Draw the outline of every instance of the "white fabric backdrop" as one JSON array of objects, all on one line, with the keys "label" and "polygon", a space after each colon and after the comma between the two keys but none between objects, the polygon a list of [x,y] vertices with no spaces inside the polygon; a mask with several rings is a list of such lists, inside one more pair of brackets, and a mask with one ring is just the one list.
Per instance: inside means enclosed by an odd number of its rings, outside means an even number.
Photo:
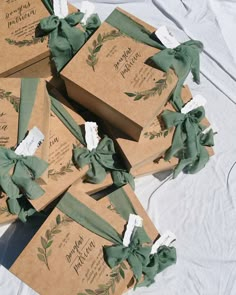
[{"label": "white fabric backdrop", "polygon": [[[171,295],[236,295],[236,289],[236,163],[236,117],[236,66],[236,53],[235,49],[236,39],[236,1],[231,0],[183,0],[103,1],[94,1],[98,15],[104,20],[117,5],[141,18],[154,26],[167,25],[170,30],[180,42],[192,38],[204,42],[204,51],[201,56],[201,85],[195,85],[189,76],[188,83],[193,94],[199,93],[206,97],[208,102],[205,108],[209,119],[213,125],[218,127],[218,133],[215,137],[215,155],[204,169],[196,175],[180,175],[176,180],[164,179],[158,179],[156,175],[141,178],[136,181],[136,193],[159,231],[162,233],[169,229],[177,235],[176,243],[178,259],[177,264],[167,269],[157,277],[156,283],[148,288],[141,288],[128,294]],[[35,230],[28,225],[21,225],[17,222],[8,229],[4,226],[0,227],[0,263],[7,267],[12,263]],[[4,268],[0,266],[0,294],[7,295],[31,295],[37,294],[13,276]],[[71,1],[80,9],[81,1]]]}]

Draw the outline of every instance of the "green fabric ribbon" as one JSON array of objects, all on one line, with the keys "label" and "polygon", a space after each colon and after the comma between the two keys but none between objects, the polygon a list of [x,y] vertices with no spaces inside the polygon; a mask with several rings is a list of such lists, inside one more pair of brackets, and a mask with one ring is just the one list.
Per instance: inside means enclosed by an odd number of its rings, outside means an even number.
[{"label": "green fabric ribbon", "polygon": [[[155,276],[166,268],[176,263],[176,250],[174,247],[160,246],[155,253],[150,255],[150,260],[148,264],[144,267],[142,269],[144,276],[144,280],[136,286],[138,287],[151,285],[154,281]],[[110,201],[114,207],[117,213],[121,215],[127,222],[130,213],[137,214],[135,210],[126,193],[123,188],[121,188],[113,192],[108,195]],[[146,240],[148,237],[143,227],[138,230],[143,231],[142,235],[146,235]]]},{"label": "green fabric ribbon", "polygon": [[100,183],[106,178],[107,171],[111,172],[113,179],[115,185],[119,187],[128,182],[129,182],[134,189],[134,182],[132,176],[121,168],[115,150],[113,141],[109,137],[105,136],[99,143],[96,149],[90,151],[86,148],[76,147],[75,146],[73,152],[74,160],[78,165],[80,167],[84,167],[85,165],[89,165],[89,169],[87,173],[87,177],[89,182],[94,183]]},{"label": "green fabric ribbon", "polygon": [[143,246],[143,244],[147,243],[151,240],[144,235],[143,236],[143,231],[139,231],[139,229],[137,229],[129,246],[125,247],[123,244],[123,240],[120,234],[106,221],[102,217],[98,215],[84,204],[78,200],[74,198],[71,194],[67,192],[57,206],[58,209],[84,227],[92,232],[105,239],[115,244],[111,246],[104,246],[104,258],[107,264],[111,267],[118,265],[121,261],[127,260],[132,269],[137,280],[140,280],[142,273],[142,269],[148,264],[151,247],[149,246]]},{"label": "green fabric ribbon", "polygon": [[[89,38],[96,30],[100,25],[100,20],[97,14],[95,14],[89,17],[83,31],[75,26],[81,22],[85,13],[79,12],[69,14],[66,18],[62,19],[53,14],[52,15],[41,20],[39,26],[42,35],[49,35],[49,47],[51,51],[52,57],[55,63],[57,71],[60,72],[61,70],[70,60],[85,43]],[[50,14],[52,11],[52,6],[50,9],[50,4],[46,1],[44,6],[49,7]]]},{"label": "green fabric ribbon", "polygon": [[171,68],[174,70],[178,78],[178,81],[175,90],[170,99],[171,102],[177,111],[181,111],[182,105],[183,107],[183,102],[181,96],[181,91],[184,83],[187,77],[190,72],[192,73],[194,82],[200,84],[200,60],[199,55],[203,48],[203,44],[199,41],[191,40],[181,44],[173,49],[167,48],[159,52],[152,57],[150,59],[157,68],[165,72],[166,72]]},{"label": "green fabric ribbon", "polygon": [[212,130],[205,134],[202,133],[205,127],[200,124],[201,120],[205,117],[205,112],[203,107],[199,107],[185,114],[178,112],[174,112],[167,110],[164,111],[162,115],[163,120],[167,128],[176,127],[175,132],[173,138],[172,145],[167,151],[165,155],[165,160],[170,160],[173,156],[178,157],[180,161],[176,168],[174,172],[174,178],[178,175],[183,168],[184,172],[193,174],[197,172],[204,167],[208,160],[209,160],[209,156],[205,146],[211,146],[214,144],[213,139],[213,134]]},{"label": "green fabric ribbon", "polygon": [[[26,222],[27,218],[36,212],[29,203],[26,198],[32,199],[36,199],[43,195],[44,191],[34,180],[40,177],[47,168],[48,164],[44,160],[40,159],[35,156],[27,156],[17,155],[14,150],[3,147],[0,147],[0,186],[8,197],[7,202],[8,208],[11,214],[16,214],[22,222]],[[32,111],[36,96],[36,92],[39,79],[25,78],[21,80],[21,95],[19,113],[18,136],[18,144],[24,139]],[[13,169],[12,176],[8,173]]]},{"label": "green fabric ribbon", "polygon": [[[74,147],[73,152],[73,158],[76,164],[81,168],[89,164],[89,169],[87,173],[87,180],[92,183],[98,183],[102,182],[105,178],[108,171],[110,171],[113,179],[113,183],[118,187],[119,187],[127,183],[129,183],[134,190],[134,181],[133,176],[123,169],[120,164],[118,156],[115,151],[114,144],[112,140],[106,136],[99,142],[97,149],[90,151],[85,147]],[[60,102],[50,95],[51,103],[51,109],[58,117],[63,123],[78,140],[82,145],[87,146],[85,141],[80,127],[66,110]]]},{"label": "green fabric ribbon", "polygon": [[146,286],[150,286],[151,284],[155,282],[155,277],[157,274],[161,272],[168,267],[176,263],[176,249],[173,247],[168,247],[164,245],[158,248],[156,253],[151,255],[150,256],[150,260],[149,264],[145,267],[143,269],[144,276],[144,280],[139,284],[138,283],[138,287]]},{"label": "green fabric ribbon", "polygon": [[199,55],[203,48],[203,44],[199,41],[191,40],[183,43],[173,49],[167,48],[159,42],[154,33],[150,32],[146,28],[139,24],[129,17],[118,10],[115,10],[106,20],[107,23],[121,31],[125,35],[137,41],[145,44],[152,47],[160,49],[160,51],[148,60],[151,60],[154,66],[163,71],[166,72],[171,68],[174,70],[179,80],[176,87],[174,92],[171,97],[170,100],[175,108],[180,111],[183,104],[181,97],[181,90],[185,80],[190,72],[192,72],[194,81],[198,84],[200,80],[199,77]]}]

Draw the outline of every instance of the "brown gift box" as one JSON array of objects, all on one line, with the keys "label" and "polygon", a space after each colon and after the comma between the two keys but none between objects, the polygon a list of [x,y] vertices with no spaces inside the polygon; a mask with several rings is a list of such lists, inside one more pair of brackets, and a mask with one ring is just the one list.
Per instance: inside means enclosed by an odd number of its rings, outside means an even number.
[{"label": "brown gift box", "polygon": [[[0,6],[0,46],[1,50],[0,63],[0,77],[46,77],[50,76],[53,68],[52,64],[50,61],[50,52],[48,46],[48,37],[43,37],[35,38],[35,30],[41,19],[50,15],[48,11],[41,0],[37,1],[31,0],[2,0]],[[70,12],[77,11],[74,7],[70,6]]]},{"label": "brown gift box", "polygon": [[[140,139],[138,143],[129,138],[123,133],[117,129],[113,128],[107,123],[104,124],[109,134],[115,141],[124,158],[128,170],[135,174],[135,171],[142,171],[143,167],[147,164],[148,166],[153,161],[163,155],[166,150],[171,146],[174,132],[175,128],[166,129],[163,122],[160,114],[156,117]],[[193,97],[187,85],[182,90],[182,98],[185,103],[189,101]],[[170,110],[174,111],[171,103],[167,103],[163,110]],[[209,122],[204,118],[204,124],[208,126]]]},{"label": "brown gift box", "polygon": [[[108,292],[105,294],[122,294],[125,290],[133,275],[126,261],[112,270],[107,266],[103,258],[103,245],[110,245],[112,243],[96,235],[69,218],[57,208],[55,208],[42,226],[9,270],[41,295],[63,295],[92,294],[92,290],[107,288]],[[112,206],[107,196],[98,201],[96,201],[84,193],[80,191],[73,185],[68,192],[79,200],[109,223],[122,235],[126,221],[111,208]],[[130,187],[127,184],[124,189],[137,214],[143,218],[144,227],[148,235],[152,240],[156,239],[159,235],[155,227]],[[25,267],[32,264],[33,268]]]},{"label": "brown gift box", "polygon": [[[72,163],[72,152],[73,144],[77,145],[78,143],[76,139],[55,114],[50,109],[50,102],[46,88],[45,80],[41,79],[38,86],[37,93],[37,97],[28,127],[29,130],[34,126],[36,126],[44,133],[45,139],[42,145],[40,146],[35,155],[45,160],[49,163],[49,167],[46,173],[37,181],[45,191],[44,195],[37,199],[30,201],[34,208],[39,211],[48,205],[52,201],[62,193],[75,181],[86,174],[87,168],[79,169]],[[9,148],[16,145],[18,124],[18,115],[17,111],[20,99],[20,79],[13,78],[7,79],[0,79],[0,104],[3,111],[0,120],[0,145]],[[0,198],[0,223],[16,220],[18,216],[9,214],[6,203],[7,198],[2,192],[2,198]],[[64,105],[67,110],[79,125],[84,124],[84,119],[72,109],[58,93],[54,90],[57,97]]]},{"label": "brown gift box", "polygon": [[[144,63],[147,59],[157,53],[158,49],[143,44],[121,34],[121,32],[105,22],[104,22],[94,34],[61,72],[62,77],[65,81],[68,93],[70,97],[84,106],[94,113],[121,130],[138,141],[142,133],[161,110],[172,92],[177,82],[177,77],[171,69],[167,74]],[[147,24],[123,11],[122,11],[149,30],[154,31],[155,29]],[[153,91],[157,81],[161,81],[166,85],[161,89]],[[146,95],[139,99],[137,94],[145,91]]]}]

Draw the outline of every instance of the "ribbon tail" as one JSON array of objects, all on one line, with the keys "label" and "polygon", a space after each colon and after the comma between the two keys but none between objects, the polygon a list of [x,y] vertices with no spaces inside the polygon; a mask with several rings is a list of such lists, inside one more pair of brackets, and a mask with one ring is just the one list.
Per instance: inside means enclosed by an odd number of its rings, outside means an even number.
[{"label": "ribbon tail", "polygon": [[191,165],[189,165],[184,168],[184,172],[190,174],[194,174],[198,172],[199,171],[204,168],[209,159],[209,155],[205,147],[201,146],[200,149],[199,155],[196,157],[195,161],[193,161]]},{"label": "ribbon tail", "polygon": [[128,259],[127,260],[130,266],[131,267],[134,274],[135,279],[136,277],[137,282],[139,282],[142,276],[143,266],[142,264],[136,255],[129,255]]},{"label": "ribbon tail", "polygon": [[192,163],[192,159],[181,159],[175,169],[173,174],[173,178],[176,178],[183,169],[187,166]]},{"label": "ribbon tail", "polygon": [[170,148],[166,151],[164,158],[167,162],[168,161],[180,151],[184,148],[184,143],[185,137],[186,137],[182,131],[182,127],[181,124],[179,125],[177,125],[175,131],[173,138],[172,144]]},{"label": "ribbon tail", "polygon": [[133,190],[135,189],[135,185],[133,176],[129,173],[125,171],[111,171],[113,182],[117,187],[120,187],[128,183],[129,183]]}]

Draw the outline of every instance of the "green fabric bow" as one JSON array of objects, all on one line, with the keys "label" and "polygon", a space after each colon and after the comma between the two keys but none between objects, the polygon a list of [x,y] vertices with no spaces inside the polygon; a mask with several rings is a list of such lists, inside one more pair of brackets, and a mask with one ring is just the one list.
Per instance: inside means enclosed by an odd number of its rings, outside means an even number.
[{"label": "green fabric bow", "polygon": [[133,271],[134,275],[138,282],[140,280],[143,272],[143,268],[149,263],[149,257],[151,250],[151,246],[143,246],[142,243],[139,238],[138,230],[137,230],[128,247],[125,246],[120,244],[109,246],[104,246],[103,250],[104,254],[104,258],[109,266],[113,268],[118,265],[122,262],[126,260],[127,260]]},{"label": "green fabric bow", "polygon": [[[24,193],[29,199],[34,199],[38,198],[44,194],[44,190],[33,180],[40,177],[45,170],[47,169],[48,165],[46,162],[34,156],[27,156],[17,155],[13,150],[2,147],[0,147],[0,165],[1,169],[0,174],[0,185],[3,190],[9,198],[7,202],[9,207],[9,211],[13,214],[20,214],[21,210],[17,199],[21,197],[20,191]],[[14,168],[12,176],[9,175],[9,173],[12,168]]]},{"label": "green fabric bow", "polygon": [[85,32],[74,26],[80,23],[83,18],[84,13],[80,12],[76,12],[70,14],[63,19],[59,19],[59,17],[52,15],[41,20],[39,25],[42,35],[49,35],[49,47],[58,72],[65,66],[76,53],[85,43],[88,39],[95,31],[100,25],[100,21],[99,16],[95,14],[88,18],[86,25],[84,26]]},{"label": "green fabric bow", "polygon": [[165,124],[167,128],[176,127],[175,132],[173,138],[172,145],[167,151],[165,155],[165,160],[170,160],[173,156],[178,157],[180,161],[176,168],[174,174],[175,178],[183,168],[185,173],[195,173],[204,167],[209,159],[209,155],[204,146],[213,146],[213,134],[212,130],[205,135],[201,132],[206,128],[200,124],[201,120],[205,117],[205,112],[203,107],[199,107],[185,114],[179,112],[175,112],[167,110],[163,112],[162,117]]},{"label": "green fabric bow", "polygon": [[156,253],[151,255],[150,256],[150,261],[147,266],[143,267],[144,280],[139,284],[136,286],[140,287],[145,286],[149,286],[153,283],[155,282],[155,276],[171,265],[176,263],[176,250],[174,247],[170,247],[163,245],[158,248]]},{"label": "green fabric bow", "polygon": [[181,91],[184,83],[187,77],[190,72],[192,73],[194,82],[200,84],[200,66],[199,55],[203,48],[203,44],[199,41],[191,40],[181,44],[173,49],[167,48],[159,52],[152,57],[150,59],[157,68],[165,72],[166,72],[171,68],[174,70],[178,78],[178,81],[175,90],[170,99],[170,100],[177,111],[180,111],[183,105],[183,102],[181,96]]},{"label": "green fabric bow", "polygon": [[81,225],[92,232],[113,243],[115,245],[109,246],[104,246],[104,258],[107,263],[111,268],[118,264],[122,261],[127,260],[131,267],[137,280],[141,279],[142,268],[149,263],[149,258],[151,247],[149,246],[143,246],[143,244],[150,243],[150,240],[142,228],[138,228],[133,237],[129,246],[127,247],[123,246],[123,240],[121,236],[114,227],[77,199],[74,198],[71,194],[67,192],[57,206],[58,209]]},{"label": "green fabric bow", "polygon": [[105,178],[107,174],[107,171],[110,171],[112,175],[114,184],[119,187],[129,182],[133,189],[134,187],[134,181],[132,176],[123,169],[121,167],[118,160],[117,155],[115,151],[114,144],[112,140],[109,137],[105,136],[99,143],[96,149],[89,151],[85,146],[84,148],[80,147],[74,147],[73,153],[73,157],[75,162],[78,166],[82,168],[87,165],[89,165],[89,169],[86,174],[87,176],[87,180],[92,183],[101,183]]}]

